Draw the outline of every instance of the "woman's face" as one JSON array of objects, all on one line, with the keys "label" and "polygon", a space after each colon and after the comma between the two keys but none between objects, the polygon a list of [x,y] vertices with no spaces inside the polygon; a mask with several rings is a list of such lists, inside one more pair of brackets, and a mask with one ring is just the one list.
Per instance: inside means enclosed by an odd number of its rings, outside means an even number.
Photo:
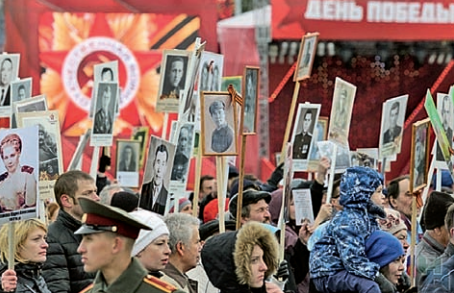
[{"label": "woman's face", "polygon": [[385,277],[391,282],[395,285],[397,285],[401,277],[404,270],[404,261],[405,257],[401,256],[383,268],[382,272]]},{"label": "woman's face", "polygon": [[168,235],[161,235],[152,242],[142,251],[137,255],[137,257],[145,268],[149,271],[158,271],[164,269],[168,262],[170,253],[170,249],[168,245],[169,237]]},{"label": "woman's face", "polygon": [[3,148],[3,161],[6,168],[9,173],[14,173],[17,169],[19,162],[20,152],[17,152],[15,147],[13,146],[7,146]]},{"label": "woman's face", "polygon": [[48,245],[46,241],[46,232],[42,229],[37,227],[30,231],[25,242],[24,243],[23,247],[18,248],[18,253],[21,258],[29,262],[38,263],[43,263],[46,261],[46,257]]},{"label": "woman's face", "polygon": [[251,261],[251,268],[252,274],[250,282],[250,287],[255,288],[259,288],[263,286],[265,277],[265,272],[266,272],[268,268],[263,259],[263,250],[257,245],[255,245],[252,252]]},{"label": "woman's face", "polygon": [[403,247],[405,254],[407,254],[408,249],[410,245],[409,244],[407,240],[407,231],[404,229],[401,230],[397,232],[398,233],[393,234],[401,243]]}]

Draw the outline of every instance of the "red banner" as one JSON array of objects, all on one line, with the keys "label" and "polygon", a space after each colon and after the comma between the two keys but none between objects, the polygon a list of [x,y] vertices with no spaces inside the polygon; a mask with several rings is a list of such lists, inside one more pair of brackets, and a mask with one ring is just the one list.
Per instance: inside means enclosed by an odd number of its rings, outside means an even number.
[{"label": "red banner", "polygon": [[454,38],[454,31],[451,27],[454,23],[454,3],[448,0],[430,1],[412,1],[404,0],[400,1],[370,0],[272,0],[272,31],[273,39],[299,39],[308,32],[320,32],[320,39],[331,40],[382,40],[405,41],[430,40],[445,40]]}]

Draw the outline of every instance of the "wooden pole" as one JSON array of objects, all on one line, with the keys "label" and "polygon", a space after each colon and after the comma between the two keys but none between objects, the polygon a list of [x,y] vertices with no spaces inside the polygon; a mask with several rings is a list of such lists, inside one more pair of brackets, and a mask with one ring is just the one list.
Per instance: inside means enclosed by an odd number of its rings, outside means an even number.
[{"label": "wooden pole", "polygon": [[[223,197],[224,190],[224,165],[225,159],[221,156],[216,156],[216,164],[217,190],[218,196],[217,194],[218,202],[218,208],[221,207],[221,203],[220,203]],[[218,210],[219,226],[219,233],[224,233],[225,231],[224,210]]]},{"label": "wooden pole", "polygon": [[167,112],[165,113],[164,114],[163,124],[161,138],[165,140],[166,140],[167,131],[167,127],[169,114]]},{"label": "wooden pole", "polygon": [[9,225],[8,234],[8,269],[14,270],[15,258],[15,227],[16,223],[17,222],[13,221],[8,224]]},{"label": "wooden pole", "polygon": [[198,205],[200,186],[200,181],[202,165],[202,157],[200,148],[199,148],[195,157],[196,159],[195,175],[194,190],[194,194],[192,206],[193,210],[193,216],[195,217],[199,216],[197,215]]},{"label": "wooden pole", "polygon": [[245,159],[246,143],[246,135],[242,134],[241,137],[241,151],[240,155],[239,176],[239,180],[237,200],[237,211],[235,217],[236,215],[236,229],[238,230],[241,226],[241,214],[243,199],[244,177],[244,163]]},{"label": "wooden pole", "polygon": [[90,174],[92,178],[96,179],[97,175],[98,164],[100,151],[100,147],[99,146],[95,146],[93,150],[92,161],[91,160]]},{"label": "wooden pole", "polygon": [[289,111],[288,120],[287,118],[287,123],[284,135],[284,139],[282,145],[281,151],[280,164],[284,162],[285,158],[284,156],[285,152],[286,143],[288,142],[295,111],[299,93],[300,86],[300,82],[296,82],[294,88],[292,100]]},{"label": "wooden pole", "polygon": [[416,196],[417,195],[413,194],[412,202],[412,206],[411,225],[412,225],[411,230],[411,247],[410,268],[410,275],[412,287],[416,286],[415,285],[416,269],[415,263],[416,263],[415,255],[416,239],[417,229],[416,212],[417,214]]}]

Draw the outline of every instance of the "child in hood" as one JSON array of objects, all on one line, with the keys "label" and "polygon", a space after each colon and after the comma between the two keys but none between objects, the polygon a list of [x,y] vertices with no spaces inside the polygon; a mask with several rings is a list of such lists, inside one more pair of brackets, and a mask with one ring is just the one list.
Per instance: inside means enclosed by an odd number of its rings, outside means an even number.
[{"label": "child in hood", "polygon": [[375,231],[380,230],[376,219],[386,217],[383,207],[384,196],[382,192],[383,184],[383,178],[380,173],[370,168],[364,167],[351,167],[342,176],[340,186],[340,204],[345,208],[338,212],[327,226],[326,231],[315,245],[310,256],[310,274],[316,289],[321,292],[339,292],[380,293],[380,289],[374,280],[378,274],[380,267],[377,263],[371,262],[367,257],[365,247],[366,239]]}]

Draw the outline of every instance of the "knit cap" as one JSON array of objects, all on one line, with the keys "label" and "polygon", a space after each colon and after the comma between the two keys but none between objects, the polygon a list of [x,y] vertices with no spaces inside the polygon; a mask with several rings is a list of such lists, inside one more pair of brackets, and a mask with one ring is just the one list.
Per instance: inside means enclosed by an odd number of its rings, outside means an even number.
[{"label": "knit cap", "polygon": [[387,232],[377,230],[370,235],[366,240],[366,255],[370,261],[378,264],[382,268],[394,261],[405,254],[402,245],[398,239],[394,236]]},{"label": "knit cap", "polygon": [[402,230],[406,230],[407,228],[406,226],[400,217],[400,215],[398,211],[392,209],[386,208],[385,207],[386,218],[382,219],[378,219],[379,225],[382,231],[384,231],[389,233],[393,235]]},{"label": "knit cap", "polygon": [[162,219],[160,215],[143,209],[139,209],[139,210],[129,213],[131,216],[140,222],[152,228],[152,230],[140,230],[139,235],[134,244],[131,255],[135,256],[144,249],[152,242],[159,237],[163,235],[170,235],[169,231],[166,225]]}]

